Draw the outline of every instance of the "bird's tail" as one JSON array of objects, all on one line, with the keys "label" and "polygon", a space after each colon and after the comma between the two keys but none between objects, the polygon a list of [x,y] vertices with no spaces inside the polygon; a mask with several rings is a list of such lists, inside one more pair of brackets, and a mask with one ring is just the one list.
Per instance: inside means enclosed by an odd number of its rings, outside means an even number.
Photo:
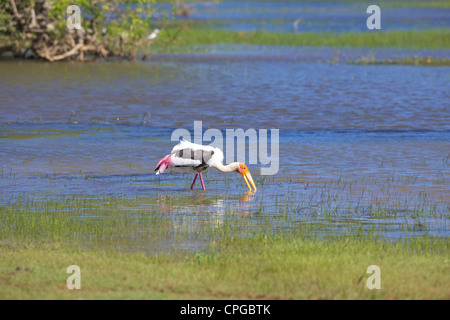
[{"label": "bird's tail", "polygon": [[166,168],[171,167],[172,165],[171,160],[171,156],[170,154],[166,156],[159,161],[155,169],[157,175],[164,172]]}]

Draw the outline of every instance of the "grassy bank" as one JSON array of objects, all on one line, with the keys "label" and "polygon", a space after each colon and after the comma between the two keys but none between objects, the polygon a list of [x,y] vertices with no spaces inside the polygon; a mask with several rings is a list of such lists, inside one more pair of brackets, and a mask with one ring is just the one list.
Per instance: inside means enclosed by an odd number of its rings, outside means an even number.
[{"label": "grassy bank", "polygon": [[298,33],[283,33],[259,31],[260,32],[248,32],[217,30],[189,29],[176,29],[172,30],[164,30],[160,38],[156,41],[152,47],[153,52],[178,51],[193,51],[192,47],[197,46],[225,44],[260,45],[299,46],[364,47],[371,48],[384,47],[417,49],[445,49],[450,48],[450,30],[397,31],[381,32],[339,33],[314,33],[310,32]]},{"label": "grassy bank", "polygon": [[[317,299],[450,299],[448,288],[450,284],[448,253],[448,241],[426,238],[394,243],[388,243],[380,241],[340,239],[317,241],[278,237],[272,238],[262,237],[252,239],[236,239],[220,244],[211,244],[207,252],[175,255],[159,254],[120,253],[116,251],[61,248],[56,245],[16,246],[2,244],[0,248],[0,299],[7,299],[155,299]],[[67,290],[65,283],[67,277],[66,268],[74,263],[81,268],[81,290]],[[375,264],[381,268],[381,290],[367,290],[366,283],[370,274],[366,273],[367,267]]]},{"label": "grassy bank", "polygon": [[[267,218],[263,207],[250,218],[239,211],[226,212],[226,219],[218,224],[215,220],[216,215],[207,209],[209,199],[204,199],[205,212],[201,214],[177,213],[175,208],[194,201],[189,194],[186,199],[180,196],[172,200],[161,198],[130,199],[119,197],[85,197],[77,196],[35,201],[25,197],[4,202],[0,207],[0,299],[280,299],[449,299],[450,271],[448,256],[450,242],[445,238],[418,235],[393,241],[380,235],[376,228],[361,229],[359,225],[348,224],[347,231],[338,235],[323,232],[327,227],[326,221],[300,222],[294,213],[287,213],[287,207],[281,206]],[[81,268],[82,290],[74,291],[66,289],[67,267],[75,264]],[[381,267],[381,290],[369,290],[366,286],[369,275],[365,272],[370,264]],[[274,217],[280,211],[279,223]]]}]

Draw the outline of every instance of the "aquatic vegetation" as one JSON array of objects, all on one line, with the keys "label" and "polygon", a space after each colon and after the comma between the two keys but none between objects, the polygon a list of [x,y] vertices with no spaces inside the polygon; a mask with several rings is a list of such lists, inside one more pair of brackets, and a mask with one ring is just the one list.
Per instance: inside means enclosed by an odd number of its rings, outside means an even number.
[{"label": "aquatic vegetation", "polygon": [[[367,182],[340,175],[334,181],[306,176],[260,178],[255,181],[264,183],[257,193],[237,194],[233,186],[239,178],[218,177],[208,172],[210,184],[222,185],[223,179],[230,181],[220,192],[186,191],[180,193],[173,184],[184,180],[188,186],[192,176],[188,174],[168,174],[169,181],[163,183],[160,179],[148,179],[146,183],[160,186],[160,190],[149,195],[121,196],[65,194],[41,195],[0,193],[0,277],[5,280],[0,291],[0,298],[81,298],[85,299],[112,298],[195,298],[341,299],[448,299],[448,253],[450,242],[446,233],[450,208],[425,192],[408,192],[408,197],[403,199],[401,190],[406,182],[418,181],[416,175],[374,181],[384,192],[369,192]],[[65,288],[65,268],[75,263],[82,269],[82,290],[73,293]],[[85,176],[62,177],[43,173],[31,174],[29,179],[61,183],[74,182],[85,185],[97,177]],[[367,267],[374,264],[379,265],[382,271],[382,290],[366,289]],[[142,181],[138,176],[119,178],[122,184],[141,185]],[[2,171],[2,179],[12,180],[12,173]],[[41,291],[28,288],[43,283]],[[275,192],[278,187],[287,192]]]},{"label": "aquatic vegetation", "polygon": [[380,2],[384,7],[391,8],[446,8],[450,8],[450,4],[448,1],[444,0],[414,0],[410,1],[400,0],[385,0]]},{"label": "aquatic vegetation", "polygon": [[[106,179],[113,186],[119,183],[133,189],[144,184],[158,186],[153,192],[146,194],[108,196],[104,195],[56,194],[36,197],[30,194],[12,195],[0,192],[0,240],[7,243],[40,242],[58,242],[92,248],[104,247],[122,250],[169,251],[202,251],[212,243],[225,242],[237,236],[248,239],[262,236],[296,238],[318,240],[333,237],[369,238],[391,240],[421,236],[447,236],[447,222],[450,215],[450,206],[445,200],[445,193],[443,189],[428,190],[423,188],[415,175],[376,180],[354,180],[342,175],[333,180],[303,176],[295,176],[288,178],[258,178],[255,183],[262,182],[258,192],[239,193],[234,186],[240,182],[240,178],[208,173],[211,189],[206,192],[185,190],[190,183],[191,174],[169,174],[162,180],[157,176],[128,176]],[[30,173],[29,178],[36,185],[43,184],[51,188],[65,184],[77,186],[92,184],[98,185],[101,180],[91,175],[64,176]],[[14,174],[2,171],[2,179],[9,181],[16,178]],[[186,186],[175,187],[180,183]]]},{"label": "aquatic vegetation", "polygon": [[412,65],[435,66],[450,66],[450,59],[438,59],[426,57],[406,58],[395,60],[385,60],[377,61],[374,57],[365,58],[367,57],[363,57],[355,62],[355,64],[366,65]]},{"label": "aquatic vegetation", "polygon": [[379,47],[412,48],[417,49],[423,48],[434,49],[450,48],[450,30],[446,29],[438,30],[427,30],[415,31],[409,30],[378,32],[340,33],[324,33],[312,32],[290,33],[259,31],[249,32],[221,30],[181,29],[174,35],[171,34],[175,31],[163,31],[159,40],[154,43],[153,48],[154,52],[188,52],[192,51],[194,46],[208,45],[227,44],[266,45],[289,46],[324,46],[337,47],[342,46],[374,48]]}]

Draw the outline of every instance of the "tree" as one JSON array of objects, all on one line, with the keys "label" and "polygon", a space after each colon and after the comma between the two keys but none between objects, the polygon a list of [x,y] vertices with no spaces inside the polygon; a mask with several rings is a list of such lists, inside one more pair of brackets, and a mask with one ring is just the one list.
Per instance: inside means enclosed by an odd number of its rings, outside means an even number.
[{"label": "tree", "polygon": [[[0,0],[0,55],[7,51],[12,52],[15,57],[31,57],[44,59],[50,61],[73,59],[84,61],[92,57],[99,57],[118,56],[132,59],[136,58],[138,46],[146,41],[149,30],[149,23],[153,13],[154,0],[114,0],[110,1],[102,0]],[[81,28],[69,29],[67,22],[75,12],[67,12],[67,8],[71,5],[78,5],[82,11]]]}]

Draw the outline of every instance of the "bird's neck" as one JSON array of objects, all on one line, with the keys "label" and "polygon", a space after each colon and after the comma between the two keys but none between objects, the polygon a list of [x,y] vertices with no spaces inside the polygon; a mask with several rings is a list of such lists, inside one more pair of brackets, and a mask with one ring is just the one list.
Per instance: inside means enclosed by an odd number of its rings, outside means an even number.
[{"label": "bird's neck", "polygon": [[220,162],[217,162],[212,165],[212,166],[219,170],[219,171],[224,172],[232,172],[238,170],[239,164],[238,162],[234,162],[230,164],[226,165],[224,165]]}]

